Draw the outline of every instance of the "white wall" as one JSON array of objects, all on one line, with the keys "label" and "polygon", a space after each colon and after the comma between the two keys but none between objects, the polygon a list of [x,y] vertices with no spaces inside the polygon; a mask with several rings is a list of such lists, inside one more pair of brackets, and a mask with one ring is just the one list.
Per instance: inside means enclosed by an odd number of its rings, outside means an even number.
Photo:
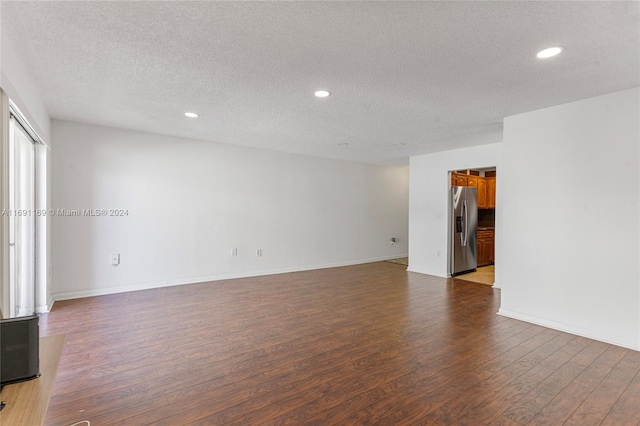
[{"label": "white wall", "polygon": [[408,270],[442,277],[447,277],[448,261],[449,203],[450,171],[474,168],[497,167],[496,233],[495,250],[496,276],[496,287],[500,287],[501,249],[501,201],[501,182],[502,178],[501,169],[502,153],[501,134],[495,134],[493,138],[496,143],[468,148],[410,157],[409,247],[409,266]]},{"label": "white wall", "polygon": [[0,31],[0,86],[14,103],[15,103],[44,142],[50,145],[51,123],[50,117],[44,103],[39,94],[29,75],[29,71],[22,62],[14,48],[10,36],[4,31]]},{"label": "white wall", "polygon": [[511,117],[504,120],[504,159],[502,177],[503,254],[501,314],[640,350],[640,288],[639,259],[640,130],[639,89],[628,90]]},{"label": "white wall", "polygon": [[[54,295],[58,299],[225,278],[348,264],[405,256],[407,252],[408,186],[408,167],[387,167],[315,158],[62,121],[53,121],[53,131],[56,147],[54,154],[54,207],[68,209],[128,209],[127,217],[56,217],[53,222],[54,256]],[[121,253],[121,264],[115,268],[109,264],[110,253]],[[263,257],[256,257],[255,250],[263,249]],[[238,248],[238,256],[231,256],[231,248]],[[392,247],[390,237],[396,237],[398,242]]]},{"label": "white wall", "polygon": [[[43,101],[29,75],[29,71],[22,62],[14,48],[9,35],[4,31],[0,29],[0,86],[18,108],[47,147],[41,146],[36,147],[37,163],[37,209],[45,209],[51,205],[51,153],[49,149],[51,145],[51,120]],[[51,246],[51,219],[47,217],[39,217],[36,222],[37,246],[36,281],[37,279],[36,309],[39,313],[48,311],[52,303],[51,292],[52,285],[50,272]],[[8,196],[4,197],[7,188],[0,184],[0,198],[4,207],[8,209]],[[4,223],[0,228],[0,242],[5,240],[4,234],[8,232],[8,223]],[[0,249],[0,256],[5,264],[3,271],[8,269],[8,254]],[[2,169],[5,175],[2,181],[7,182],[8,168],[4,159],[0,158],[3,164]],[[8,275],[4,274],[1,287],[8,288]],[[9,143],[7,138],[3,143]]]}]

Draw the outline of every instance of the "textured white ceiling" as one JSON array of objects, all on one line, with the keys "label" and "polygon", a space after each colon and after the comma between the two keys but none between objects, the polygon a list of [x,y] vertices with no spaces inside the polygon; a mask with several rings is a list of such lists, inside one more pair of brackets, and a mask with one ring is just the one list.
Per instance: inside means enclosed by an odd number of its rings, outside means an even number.
[{"label": "textured white ceiling", "polygon": [[[77,1],[1,1],[2,37],[8,37],[27,66],[51,116],[55,118],[332,158],[377,163],[398,163],[412,155],[461,147],[499,134],[503,117],[640,85],[640,44],[638,2],[509,2],[505,1],[423,2],[339,2]],[[563,55],[544,61],[535,58],[536,51],[555,44],[566,47]],[[330,98],[316,99],[312,92],[320,88],[332,91]],[[197,111],[202,118],[194,120],[183,117],[185,111]]]}]

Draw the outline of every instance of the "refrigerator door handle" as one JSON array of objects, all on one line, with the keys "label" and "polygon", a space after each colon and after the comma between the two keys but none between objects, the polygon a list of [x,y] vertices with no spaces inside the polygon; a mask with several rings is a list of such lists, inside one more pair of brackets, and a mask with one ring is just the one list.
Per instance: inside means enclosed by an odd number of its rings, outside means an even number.
[{"label": "refrigerator door handle", "polygon": [[467,244],[468,220],[467,209],[467,200],[463,200],[462,208],[463,224],[463,230],[461,234],[461,244],[464,248]]}]

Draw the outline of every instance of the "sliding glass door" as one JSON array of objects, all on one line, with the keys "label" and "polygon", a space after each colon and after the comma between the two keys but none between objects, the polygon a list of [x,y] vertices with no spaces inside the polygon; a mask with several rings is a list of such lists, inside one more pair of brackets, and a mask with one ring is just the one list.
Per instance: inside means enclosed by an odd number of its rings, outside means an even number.
[{"label": "sliding glass door", "polygon": [[33,140],[13,116],[10,121],[9,162],[9,202],[10,206],[9,253],[9,276],[10,286],[9,297],[11,317],[31,315],[35,310],[35,214],[36,210],[35,177],[35,144]]}]

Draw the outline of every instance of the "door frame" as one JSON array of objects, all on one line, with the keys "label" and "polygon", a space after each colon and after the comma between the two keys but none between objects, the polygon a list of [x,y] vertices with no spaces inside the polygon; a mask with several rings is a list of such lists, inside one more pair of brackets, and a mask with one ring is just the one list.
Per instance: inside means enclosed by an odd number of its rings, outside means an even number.
[{"label": "door frame", "polygon": [[[447,277],[451,278],[453,273],[452,254],[453,245],[452,238],[453,225],[451,219],[452,211],[451,188],[455,185],[452,185],[452,174],[460,170],[477,170],[482,172],[495,170],[497,176],[499,167],[494,165],[492,166],[473,167],[459,168],[447,171],[447,185],[446,189],[447,193],[447,213],[446,217],[447,225]],[[496,250],[497,244],[495,239],[498,232],[497,225],[494,234],[494,265],[497,265],[498,258],[496,255]],[[496,187],[496,204],[495,208],[497,214],[498,205],[497,199],[498,197],[498,191]],[[494,276],[494,287],[495,285],[495,274]],[[496,213],[496,224],[497,222],[497,215]]]}]

